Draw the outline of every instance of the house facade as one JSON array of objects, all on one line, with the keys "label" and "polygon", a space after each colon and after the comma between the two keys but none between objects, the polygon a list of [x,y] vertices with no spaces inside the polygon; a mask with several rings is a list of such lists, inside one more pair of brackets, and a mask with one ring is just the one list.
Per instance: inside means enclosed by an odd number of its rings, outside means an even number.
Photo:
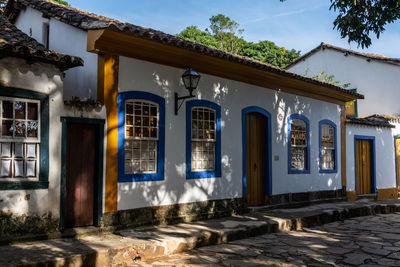
[{"label": "house facade", "polygon": [[[329,75],[335,75],[335,79],[344,84],[349,83],[349,87],[364,95],[366,99],[356,100],[347,110],[347,120],[346,124],[347,140],[347,188],[349,196],[353,198],[357,195],[376,193],[381,189],[382,194],[392,197],[397,197],[397,188],[399,184],[396,178],[397,167],[396,154],[395,150],[400,150],[394,145],[399,131],[398,116],[400,112],[397,102],[400,92],[400,59],[384,57],[379,55],[361,53],[323,43],[285,68],[299,74],[303,74],[307,71],[310,76],[318,75],[323,72]],[[363,169],[363,164],[369,167]]]},{"label": "house facade", "polygon": [[[5,13],[18,28],[47,44],[50,49],[79,56],[85,60],[84,67],[66,71],[64,86],[64,99],[69,103],[78,98],[104,104],[104,109],[62,116],[60,128],[62,133],[60,192],[54,205],[58,208],[62,227],[96,224],[125,224],[136,225],[216,217],[244,211],[248,205],[282,205],[330,199],[342,199],[345,186],[346,154],[344,150],[344,115],[345,103],[364,96],[253,60],[195,44],[161,32],[122,22],[41,0],[19,0],[9,2]],[[195,97],[177,101],[175,95],[182,97],[189,95],[182,80],[182,74],[191,67],[202,75],[194,93]],[[77,184],[83,185],[87,198],[71,198],[72,192],[77,192]],[[94,208],[85,212],[93,217],[86,218],[73,203]],[[102,134],[96,120],[97,116],[106,122]],[[89,148],[81,148],[77,140],[84,139],[91,144]],[[89,124],[97,124],[95,130]],[[176,105],[181,107],[176,114]]]},{"label": "house facade", "polygon": [[14,235],[23,229],[32,233],[39,231],[58,229],[59,206],[56,206],[60,183],[61,149],[61,137],[60,116],[66,115],[69,111],[63,109],[64,103],[62,98],[63,88],[63,71],[75,67],[83,65],[82,59],[48,50],[36,41],[20,31],[4,17],[0,15],[0,103],[1,107],[0,176],[0,219],[1,223],[0,236]]}]

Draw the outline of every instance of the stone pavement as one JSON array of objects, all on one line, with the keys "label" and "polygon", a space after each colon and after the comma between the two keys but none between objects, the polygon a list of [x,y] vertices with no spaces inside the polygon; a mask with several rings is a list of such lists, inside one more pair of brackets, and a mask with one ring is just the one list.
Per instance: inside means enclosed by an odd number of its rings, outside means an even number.
[{"label": "stone pavement", "polygon": [[[400,200],[378,201],[365,200],[354,202],[339,202],[315,205],[294,209],[284,209],[265,211],[261,209],[248,214],[231,216],[225,218],[166,226],[156,226],[122,230],[114,233],[84,236],[76,239],[69,238],[19,243],[6,246],[0,246],[0,266],[14,266],[18,265],[35,266],[129,266],[139,263],[146,264],[160,257],[165,257],[191,250],[195,248],[220,244],[270,233],[282,232],[274,235],[267,235],[255,239],[252,249],[257,247],[256,243],[271,239],[280,240],[272,242],[275,255],[282,254],[290,260],[295,259],[292,254],[283,250],[287,243],[293,244],[289,237],[296,237],[296,232],[288,232],[294,230],[300,230],[306,227],[316,226],[362,216],[400,212]],[[349,242],[349,247],[332,246],[341,240],[334,236],[340,235],[344,238],[351,234],[353,230],[345,228],[343,233],[336,233],[323,242],[313,244],[317,246],[331,245],[336,253],[346,255],[347,261],[343,260],[344,264],[358,263],[367,252],[368,248],[364,246],[360,249],[355,247],[360,245]],[[310,240],[299,241],[299,253],[303,254],[308,253],[318,260],[323,260],[324,256],[305,246],[310,244]],[[400,233],[390,233],[390,227],[384,227],[379,224],[373,224],[372,228],[376,227],[387,230],[373,237],[384,239],[394,235],[400,242]],[[243,248],[249,246],[238,241],[235,250],[251,253],[256,257],[265,257],[275,260],[272,254],[257,255]],[[387,242],[380,247],[378,251],[382,253],[389,251],[389,247],[397,247],[394,243]],[[307,230],[312,239],[318,240],[316,230]],[[354,219],[354,225],[363,225],[364,218]],[[302,258],[298,258],[300,264],[308,262]],[[338,257],[332,252],[331,262]],[[354,253],[346,251],[354,247]],[[368,239],[363,239],[367,243],[373,243]],[[281,237],[287,242],[280,241]],[[210,248],[203,248],[204,252]],[[398,255],[391,253],[392,257]],[[228,246],[223,244],[221,248]],[[244,257],[251,257],[247,254]]]},{"label": "stone pavement", "polygon": [[134,266],[265,266],[400,266],[400,213],[354,218],[339,222],[335,222],[316,227],[308,228],[298,231],[271,234],[235,241],[225,244],[205,247],[188,252],[160,258],[138,262]]}]

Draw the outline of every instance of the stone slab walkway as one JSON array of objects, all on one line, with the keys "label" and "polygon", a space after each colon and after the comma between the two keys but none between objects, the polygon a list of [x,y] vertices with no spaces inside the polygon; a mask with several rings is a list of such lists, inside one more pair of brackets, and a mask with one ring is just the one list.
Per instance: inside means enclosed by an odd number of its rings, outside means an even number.
[{"label": "stone slab walkway", "polygon": [[159,258],[137,262],[132,266],[238,266],[242,267],[249,266],[333,266],[400,266],[400,213],[380,214],[376,216],[359,217],[296,231],[268,234],[256,237],[234,241],[227,244],[209,246],[187,252]]},{"label": "stone slab walkway", "polygon": [[212,220],[166,226],[145,227],[118,231],[112,234],[90,235],[74,239],[57,239],[22,243],[4,246],[0,246],[0,266],[110,266],[114,265],[129,266],[139,262],[144,262],[171,255],[191,250],[195,248],[214,245],[261,235],[280,232],[286,233],[293,230],[300,230],[306,227],[316,226],[355,217],[400,212],[400,200],[376,201],[365,200],[352,203],[342,202],[314,205],[302,208],[265,211],[260,209],[256,212]]}]

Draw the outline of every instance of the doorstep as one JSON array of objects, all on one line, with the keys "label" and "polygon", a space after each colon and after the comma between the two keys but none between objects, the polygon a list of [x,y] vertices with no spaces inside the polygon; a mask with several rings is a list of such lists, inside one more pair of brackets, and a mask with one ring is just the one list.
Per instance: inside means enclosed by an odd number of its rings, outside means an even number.
[{"label": "doorstep", "polygon": [[361,200],[363,201],[326,203],[293,209],[280,209],[256,212],[223,218],[174,225],[143,227],[133,229],[117,230],[113,233],[107,233],[83,236],[75,238],[64,238],[0,246],[0,266],[13,266],[17,265],[28,266],[97,266],[130,265],[137,261],[150,259],[190,250],[198,247],[219,244],[263,234],[290,231],[354,217],[389,213],[400,212],[400,200],[373,201],[369,200]]}]

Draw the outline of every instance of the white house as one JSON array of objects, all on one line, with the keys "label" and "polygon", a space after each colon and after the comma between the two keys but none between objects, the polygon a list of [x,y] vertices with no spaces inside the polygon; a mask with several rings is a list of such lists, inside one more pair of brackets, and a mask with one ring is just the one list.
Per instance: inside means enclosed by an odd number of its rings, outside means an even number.
[{"label": "white house", "polygon": [[51,203],[59,199],[59,192],[61,169],[61,133],[60,116],[68,114],[68,110],[63,110],[64,105],[62,97],[63,89],[63,71],[83,65],[82,59],[48,50],[40,44],[19,30],[4,17],[0,15],[0,120],[0,223],[0,236],[14,235],[23,229],[27,232],[33,233],[56,230],[59,224],[59,208]]},{"label": "white house", "polygon": [[[79,56],[85,60],[85,66],[66,71],[63,98],[73,104],[89,97],[89,104],[98,101],[104,104],[106,111],[62,116],[63,147],[61,164],[63,168],[57,186],[60,190],[51,204],[51,209],[59,209],[60,227],[96,224],[126,224],[135,225],[215,217],[243,211],[247,205],[282,205],[343,198],[346,157],[344,146],[345,103],[364,96],[332,85],[319,82],[261,62],[206,47],[151,29],[133,25],[43,0],[10,0],[5,13],[18,28],[41,41],[51,49]],[[201,77],[192,97],[183,100],[189,93],[182,77],[189,69],[192,74],[200,73]],[[95,122],[88,117],[100,115],[106,122],[104,137],[91,126]],[[86,147],[78,146],[83,139]]]},{"label": "white house", "polygon": [[[396,166],[400,166],[395,161],[395,141],[398,156],[400,151],[398,137],[400,130],[398,122],[398,115],[400,115],[400,109],[398,102],[400,95],[400,59],[371,54],[361,53],[327,44],[323,43],[304,55],[285,68],[300,75],[306,72],[311,76],[318,75],[323,72],[335,76],[335,80],[345,83],[350,83],[350,88],[354,88],[359,93],[365,95],[365,99],[358,100],[348,108],[347,133],[347,188],[349,196],[355,197],[355,193],[360,194],[376,193],[382,188],[382,195],[389,197],[397,196],[397,188],[399,184],[396,178]],[[365,158],[360,153],[369,153]],[[368,168],[357,168],[363,164]]]}]

